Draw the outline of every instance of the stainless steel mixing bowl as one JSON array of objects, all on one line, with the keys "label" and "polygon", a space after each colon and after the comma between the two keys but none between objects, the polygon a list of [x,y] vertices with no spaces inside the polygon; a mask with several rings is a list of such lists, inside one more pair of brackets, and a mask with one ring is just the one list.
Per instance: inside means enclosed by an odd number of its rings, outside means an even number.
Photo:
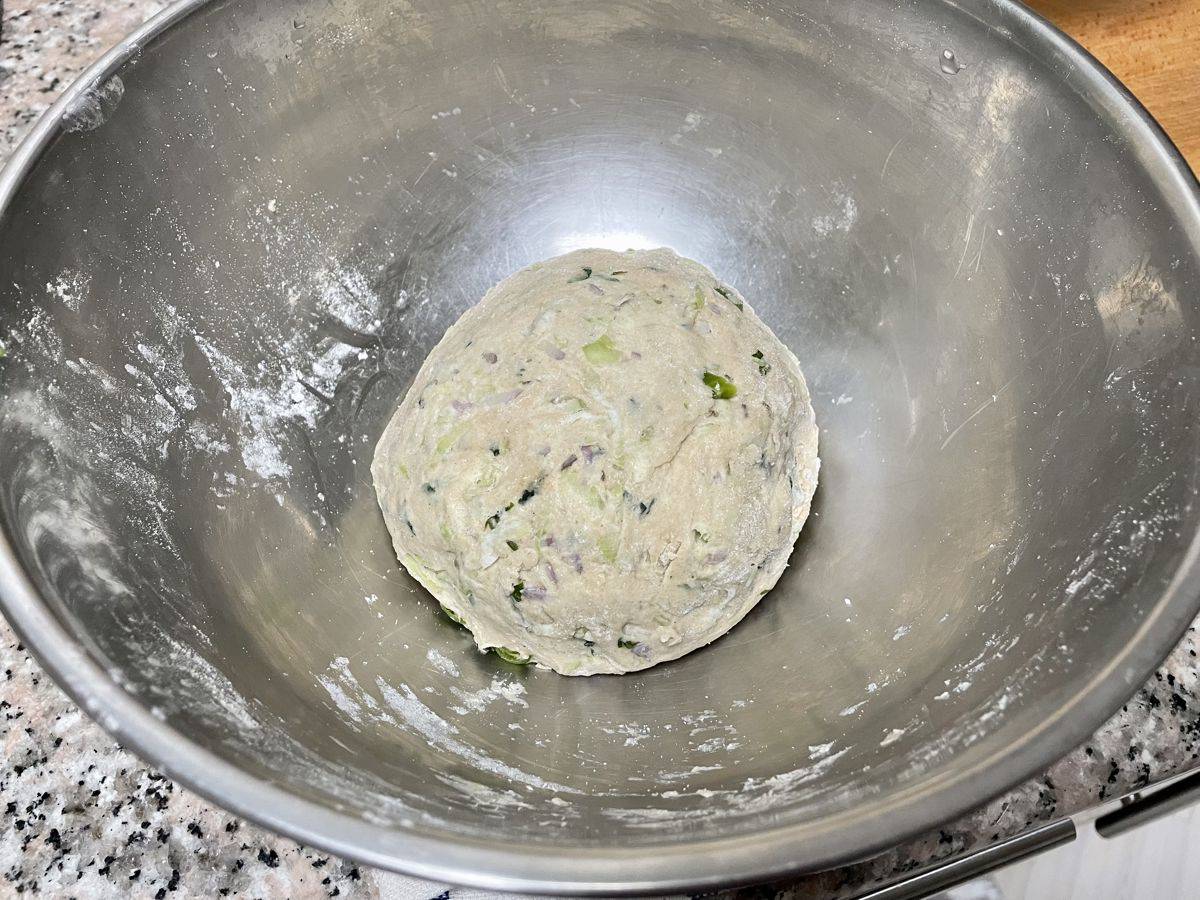
[{"label": "stainless steel mixing bowl", "polygon": [[[41,122],[0,180],[0,256],[2,593],[8,616],[56,678],[106,729],[184,783],[262,824],[363,861],[445,880],[551,891],[634,891],[750,880],[854,859],[976,804],[1067,751],[1134,690],[1197,612],[1199,213],[1195,180],[1153,123],[1096,63],[1016,3],[480,0],[188,2],[175,6],[106,57]],[[395,563],[367,474],[374,441],[426,352],[460,312],[516,267],[574,248],[663,246],[698,259],[743,291],[805,364],[822,428],[822,488],[787,575],[744,623],[706,650],[633,676],[570,679],[485,658]]]}]

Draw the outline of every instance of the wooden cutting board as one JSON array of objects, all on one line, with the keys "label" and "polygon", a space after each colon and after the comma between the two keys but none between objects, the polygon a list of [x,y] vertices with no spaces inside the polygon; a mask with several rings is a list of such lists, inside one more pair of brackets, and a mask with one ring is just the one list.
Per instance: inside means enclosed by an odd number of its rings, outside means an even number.
[{"label": "wooden cutting board", "polygon": [[1200,0],[1026,0],[1030,6],[1076,39],[1114,73],[1158,120],[1196,172],[1200,172]]}]

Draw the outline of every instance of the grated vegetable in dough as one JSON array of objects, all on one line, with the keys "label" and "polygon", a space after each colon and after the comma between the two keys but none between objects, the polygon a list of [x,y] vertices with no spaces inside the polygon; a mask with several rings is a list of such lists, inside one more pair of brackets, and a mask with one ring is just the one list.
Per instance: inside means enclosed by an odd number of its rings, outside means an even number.
[{"label": "grated vegetable in dough", "polygon": [[454,324],[428,357],[378,444],[372,468],[379,501],[401,563],[476,640],[511,662],[535,662],[567,675],[631,672],[681,656],[718,638],[740,621],[781,576],[818,483],[817,430],[807,387],[796,359],[736,292],[699,264],[660,248],[649,251],[580,250],[527,268],[504,280]]}]

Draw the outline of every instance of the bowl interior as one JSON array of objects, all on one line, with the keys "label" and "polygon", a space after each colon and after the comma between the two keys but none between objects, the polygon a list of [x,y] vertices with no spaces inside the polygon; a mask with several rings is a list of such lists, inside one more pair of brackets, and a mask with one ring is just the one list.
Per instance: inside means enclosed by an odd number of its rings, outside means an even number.
[{"label": "bowl interior", "polygon": [[[665,2],[580,5],[563,0],[247,3],[212,3],[157,38],[77,105],[15,196],[0,227],[0,443],[8,472],[0,489],[4,532],[49,605],[117,681],[179,732],[260,779],[383,828],[516,848],[681,845],[870,815],[958,780],[1070,711],[1162,607],[1196,527],[1196,222],[1115,102],[1008,27],[999,6],[973,16],[951,4]],[[449,324],[494,282],[529,262],[577,248],[665,246],[701,261],[741,290],[802,361],[817,407],[823,465],[814,511],[781,584],[728,636],[701,652],[632,676],[572,679],[483,657],[395,562],[368,475],[375,440],[425,355]]]}]

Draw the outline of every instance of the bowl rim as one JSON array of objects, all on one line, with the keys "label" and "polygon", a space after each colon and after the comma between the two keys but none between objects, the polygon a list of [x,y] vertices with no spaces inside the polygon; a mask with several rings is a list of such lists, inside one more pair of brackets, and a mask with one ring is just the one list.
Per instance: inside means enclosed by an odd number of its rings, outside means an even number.
[{"label": "bowl rim", "polygon": [[[1080,745],[1151,676],[1165,652],[1175,645],[1200,611],[1200,531],[1194,536],[1170,583],[1126,647],[1093,675],[1082,690],[1014,744],[993,752],[961,772],[813,822],[773,827],[748,835],[637,848],[537,846],[535,853],[450,834],[431,839],[415,830],[377,825],[305,799],[238,768],[158,718],[122,688],[52,612],[22,568],[8,535],[0,530],[0,606],[16,633],[58,685],[115,739],[179,783],[212,802],[278,834],[361,863],[425,879],[497,890],[552,894],[627,895],[729,887],[844,865],[890,847],[961,815],[1044,769]],[[959,10],[1071,72],[1074,90],[1098,108],[1137,151],[1142,168],[1172,204],[1192,243],[1200,249],[1200,185],[1183,157],[1152,116],[1110,72],[1076,42],[1017,0],[946,0]],[[0,172],[0,219],[82,95],[100,85],[139,55],[142,47],[198,11],[220,0],[179,0],[141,25],[85,70],[37,122]]]}]

